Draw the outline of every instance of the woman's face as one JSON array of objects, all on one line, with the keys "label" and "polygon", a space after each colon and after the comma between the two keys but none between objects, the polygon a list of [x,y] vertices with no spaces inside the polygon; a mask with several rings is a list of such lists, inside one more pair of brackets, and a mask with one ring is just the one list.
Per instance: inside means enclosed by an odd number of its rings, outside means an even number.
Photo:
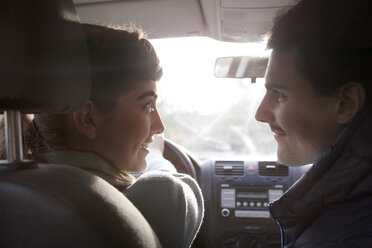
[{"label": "woman's face", "polygon": [[144,81],[139,83],[131,90],[122,94],[118,97],[115,109],[107,114],[102,114],[100,120],[96,126],[96,138],[94,141],[94,150],[105,158],[119,169],[131,172],[142,172],[146,167],[146,157],[149,152],[148,148],[148,144],[152,142],[152,138],[154,134],[163,133],[164,127],[156,107],[157,94],[156,93],[156,83],[153,81]]}]

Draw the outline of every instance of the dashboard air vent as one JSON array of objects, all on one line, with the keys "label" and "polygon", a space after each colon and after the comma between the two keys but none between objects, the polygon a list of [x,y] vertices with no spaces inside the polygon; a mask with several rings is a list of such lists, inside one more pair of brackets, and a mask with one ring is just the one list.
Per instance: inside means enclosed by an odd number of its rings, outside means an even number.
[{"label": "dashboard air vent", "polygon": [[288,167],[283,165],[281,165],[275,162],[259,162],[259,175],[262,176],[279,176],[283,177],[288,176]]},{"label": "dashboard air vent", "polygon": [[215,166],[215,173],[216,175],[233,176],[240,176],[244,175],[244,162],[242,161],[216,161]]}]

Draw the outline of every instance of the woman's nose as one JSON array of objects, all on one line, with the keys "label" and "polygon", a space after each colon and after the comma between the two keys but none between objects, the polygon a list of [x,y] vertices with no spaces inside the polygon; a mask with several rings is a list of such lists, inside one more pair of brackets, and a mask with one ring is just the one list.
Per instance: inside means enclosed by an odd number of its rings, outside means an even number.
[{"label": "woman's nose", "polygon": [[160,134],[164,132],[165,128],[160,116],[159,112],[156,110],[154,113],[154,117],[152,125],[152,131],[156,134]]}]

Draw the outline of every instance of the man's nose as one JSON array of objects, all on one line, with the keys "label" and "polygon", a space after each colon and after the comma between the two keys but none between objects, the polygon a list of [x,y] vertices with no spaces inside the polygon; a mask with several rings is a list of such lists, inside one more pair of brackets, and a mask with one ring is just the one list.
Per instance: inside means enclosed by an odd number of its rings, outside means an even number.
[{"label": "man's nose", "polygon": [[269,107],[269,102],[267,98],[267,95],[265,95],[256,111],[255,118],[256,120],[260,122],[271,123],[273,120],[273,115]]}]

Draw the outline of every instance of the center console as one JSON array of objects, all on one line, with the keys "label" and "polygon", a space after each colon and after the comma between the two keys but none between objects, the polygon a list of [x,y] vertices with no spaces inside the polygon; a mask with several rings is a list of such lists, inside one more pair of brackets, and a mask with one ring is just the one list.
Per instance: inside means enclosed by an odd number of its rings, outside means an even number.
[{"label": "center console", "polygon": [[235,247],[254,247],[261,248],[281,247],[281,242],[280,231],[277,224],[271,219],[268,207],[270,203],[280,198],[283,193],[304,173],[304,168],[291,168],[284,166],[272,161],[207,161],[201,166],[200,177],[200,184],[205,200],[206,213],[204,223],[201,230],[202,240],[200,240],[202,247]]}]

